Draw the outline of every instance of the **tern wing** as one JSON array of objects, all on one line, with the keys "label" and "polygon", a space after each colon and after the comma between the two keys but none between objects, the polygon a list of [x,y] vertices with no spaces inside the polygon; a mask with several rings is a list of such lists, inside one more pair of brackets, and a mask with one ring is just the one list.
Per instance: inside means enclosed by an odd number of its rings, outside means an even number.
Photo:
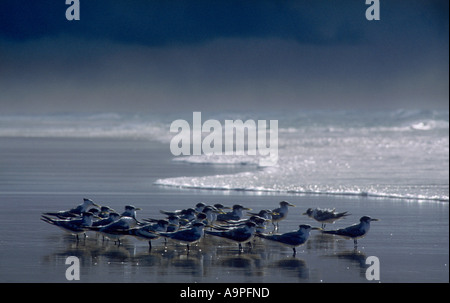
[{"label": "tern wing", "polygon": [[199,236],[194,232],[190,229],[185,229],[187,230],[183,230],[171,233],[163,232],[165,233],[159,233],[161,236],[173,239],[174,240],[184,241],[189,242],[197,241],[199,238]]},{"label": "tern wing", "polygon": [[354,238],[364,235],[364,232],[361,230],[360,225],[361,224],[356,224],[345,228],[336,230],[326,231],[321,231],[324,233],[337,235],[345,237]]},{"label": "tern wing", "polygon": [[262,238],[273,241],[279,242],[284,244],[289,245],[297,246],[302,244],[305,242],[304,240],[298,232],[288,232],[290,233],[281,234],[263,235]]}]

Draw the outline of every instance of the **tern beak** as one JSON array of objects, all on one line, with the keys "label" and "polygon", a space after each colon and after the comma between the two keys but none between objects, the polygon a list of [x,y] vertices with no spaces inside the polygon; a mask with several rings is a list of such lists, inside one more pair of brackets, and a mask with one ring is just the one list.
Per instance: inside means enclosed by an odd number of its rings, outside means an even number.
[{"label": "tern beak", "polygon": [[242,208],[247,211],[251,211],[253,209],[249,208]]},{"label": "tern beak", "polygon": [[316,227],[312,227],[311,230],[324,230],[322,228]]},{"label": "tern beak", "polygon": [[288,206],[295,207],[297,207],[293,204],[289,203]]},{"label": "tern beak", "polygon": [[138,210],[143,210],[140,208],[135,208],[136,212]]},{"label": "tern beak", "polygon": [[381,220],[373,218],[369,221],[379,221]]}]

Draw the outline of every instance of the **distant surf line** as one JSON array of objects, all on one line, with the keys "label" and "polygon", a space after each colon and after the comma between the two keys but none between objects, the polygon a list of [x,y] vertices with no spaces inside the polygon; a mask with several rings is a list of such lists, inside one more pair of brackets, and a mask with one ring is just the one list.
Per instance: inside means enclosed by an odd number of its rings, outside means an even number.
[{"label": "distant surf line", "polygon": [[407,200],[412,200],[420,202],[424,201],[448,203],[449,199],[437,197],[421,197],[405,196],[394,194],[371,193],[366,191],[356,192],[343,192],[321,191],[295,190],[268,189],[250,188],[225,187],[223,186],[219,187],[207,186],[185,185],[177,184],[170,184],[164,183],[161,179],[154,182],[153,185],[183,189],[194,190],[217,191],[223,192],[226,191],[256,193],[269,193],[277,195],[279,194],[300,195],[318,195],[341,196],[354,197],[390,199]]}]

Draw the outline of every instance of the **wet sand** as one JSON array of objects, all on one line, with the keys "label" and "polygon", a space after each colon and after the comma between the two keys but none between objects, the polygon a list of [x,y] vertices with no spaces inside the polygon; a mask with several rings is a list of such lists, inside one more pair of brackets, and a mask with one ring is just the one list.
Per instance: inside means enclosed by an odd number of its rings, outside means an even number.
[{"label": "wet sand", "polygon": [[[198,166],[172,162],[166,146],[135,140],[119,140],[0,138],[0,203],[1,207],[0,220],[0,282],[66,282],[65,273],[68,267],[65,263],[67,256],[77,256],[80,260],[80,282],[235,283],[360,282],[364,283],[419,282],[449,282],[449,214],[448,203],[346,196],[313,195],[278,195],[238,192],[189,190],[161,187],[151,184],[158,178],[182,175],[194,175],[230,173],[249,168]],[[250,250],[247,246],[241,254],[237,245],[207,236],[187,253],[186,246],[168,241],[167,246],[162,239],[154,241],[150,252],[148,243],[129,238],[120,247],[111,241],[104,241],[93,233],[77,242],[74,237],[39,220],[41,212],[67,209],[82,202],[83,196],[121,211],[127,203],[143,208],[138,214],[139,218],[162,218],[159,209],[171,210],[190,207],[199,202],[230,204],[240,203],[255,210],[276,207],[279,201],[286,200],[296,205],[290,211],[287,219],[280,224],[279,233],[295,230],[299,224],[320,225],[302,214],[309,207],[335,208],[339,211],[348,211],[352,215],[326,228],[340,228],[357,222],[362,215],[369,215],[381,221],[372,223],[371,229],[355,250],[352,241],[326,235],[313,231],[306,245],[298,247],[296,257],[289,248],[257,239]],[[368,281],[365,274],[368,267],[365,260],[370,256],[377,256],[380,262],[380,281]]]}]

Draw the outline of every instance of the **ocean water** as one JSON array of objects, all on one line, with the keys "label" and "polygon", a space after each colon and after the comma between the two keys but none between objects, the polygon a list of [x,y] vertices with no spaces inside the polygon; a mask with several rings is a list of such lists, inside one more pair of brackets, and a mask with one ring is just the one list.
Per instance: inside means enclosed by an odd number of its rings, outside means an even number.
[{"label": "ocean water", "polygon": [[[203,165],[226,167],[232,166],[240,168],[239,172],[231,173],[227,172],[210,175],[191,176],[182,172],[174,177],[157,179],[153,184],[179,188],[282,193],[304,193],[334,195],[349,195],[421,200],[449,201],[449,112],[417,110],[377,111],[319,111],[264,113],[202,113],[202,122],[212,118],[222,123],[226,120],[278,120],[278,160],[275,166],[259,166],[261,156],[255,155],[204,155],[174,156],[172,161],[186,162],[194,166]],[[0,137],[111,138],[130,138],[156,140],[166,144],[168,154],[170,142],[176,134],[170,132],[170,124],[177,119],[183,119],[192,124],[192,113],[164,115],[131,115],[112,113],[97,114],[78,114],[34,116],[0,116]]]}]

